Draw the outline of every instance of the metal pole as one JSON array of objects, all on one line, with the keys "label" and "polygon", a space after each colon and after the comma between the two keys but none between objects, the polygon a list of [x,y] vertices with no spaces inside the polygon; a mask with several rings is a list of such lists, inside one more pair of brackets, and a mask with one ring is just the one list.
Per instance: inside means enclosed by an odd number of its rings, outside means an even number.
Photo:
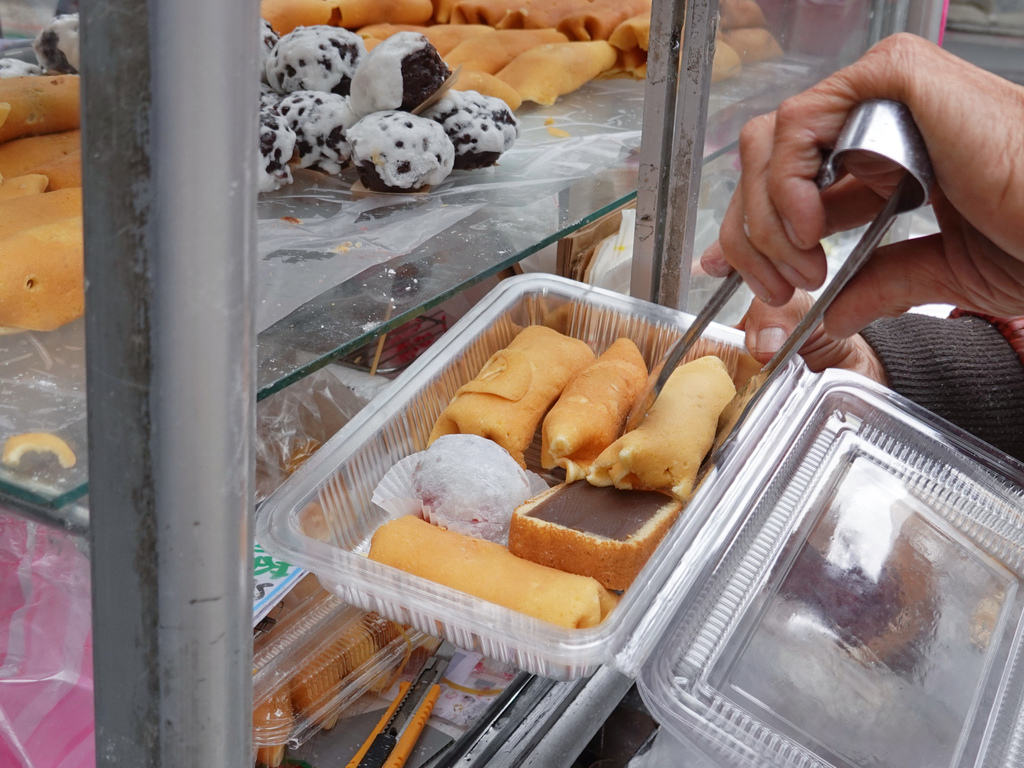
[{"label": "metal pole", "polygon": [[631,282],[632,295],[684,310],[687,298],[700,184],[719,0],[653,0],[637,201],[637,214]]},{"label": "metal pole", "polygon": [[203,0],[110,0],[82,4],[87,343],[92,576],[97,765],[142,767],[210,764],[235,768],[251,765],[251,526],[254,375],[253,279],[258,91],[258,4],[210,3]]}]

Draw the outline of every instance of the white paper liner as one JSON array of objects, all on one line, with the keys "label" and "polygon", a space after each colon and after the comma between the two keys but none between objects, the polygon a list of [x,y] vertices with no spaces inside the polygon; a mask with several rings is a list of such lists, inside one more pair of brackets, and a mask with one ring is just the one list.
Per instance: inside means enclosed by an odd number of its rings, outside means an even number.
[{"label": "white paper liner", "polygon": [[[422,503],[416,496],[414,490],[413,475],[418,465],[422,452],[417,452],[399,461],[381,478],[372,495],[371,501],[394,518],[412,514],[442,528],[449,528],[443,520],[434,515],[431,507]],[[452,526],[451,529],[464,534],[484,538],[507,546],[508,527],[505,525],[503,536],[489,531],[498,524],[482,524],[459,530]],[[541,476],[527,469],[525,473],[530,484],[531,496],[535,496],[547,490],[549,486]]]}]

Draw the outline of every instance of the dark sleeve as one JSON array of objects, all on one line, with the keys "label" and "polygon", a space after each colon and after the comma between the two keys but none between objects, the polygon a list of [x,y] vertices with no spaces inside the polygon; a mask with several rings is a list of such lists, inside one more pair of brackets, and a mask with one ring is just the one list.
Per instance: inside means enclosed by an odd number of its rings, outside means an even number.
[{"label": "dark sleeve", "polygon": [[1024,365],[1009,342],[995,326],[983,319],[971,316],[947,319],[912,313],[907,313],[896,318],[879,320],[867,327],[862,334],[881,359],[892,389],[1019,460],[1024,461]]}]

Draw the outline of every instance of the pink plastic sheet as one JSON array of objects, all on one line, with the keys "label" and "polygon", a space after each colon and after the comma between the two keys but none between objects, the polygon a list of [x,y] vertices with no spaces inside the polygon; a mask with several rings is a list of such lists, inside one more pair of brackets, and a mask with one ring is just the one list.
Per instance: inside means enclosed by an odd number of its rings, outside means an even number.
[{"label": "pink plastic sheet", "polygon": [[95,765],[89,563],[68,534],[31,523],[13,515],[0,513],[0,765],[4,768],[90,768]]}]

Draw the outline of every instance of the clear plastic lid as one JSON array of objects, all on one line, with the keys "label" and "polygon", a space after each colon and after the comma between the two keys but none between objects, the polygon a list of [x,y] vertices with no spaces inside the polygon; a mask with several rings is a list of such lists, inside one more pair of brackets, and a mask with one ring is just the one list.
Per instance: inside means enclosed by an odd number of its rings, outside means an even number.
[{"label": "clear plastic lid", "polygon": [[855,377],[829,372],[812,387],[772,460],[748,468],[734,482],[736,494],[748,493],[740,517],[745,521],[728,538],[716,565],[687,593],[671,626],[641,673],[640,690],[656,718],[681,738],[697,746],[718,765],[870,767],[1022,765],[1020,642],[1024,609],[1024,491],[1020,469],[902,399]]}]

